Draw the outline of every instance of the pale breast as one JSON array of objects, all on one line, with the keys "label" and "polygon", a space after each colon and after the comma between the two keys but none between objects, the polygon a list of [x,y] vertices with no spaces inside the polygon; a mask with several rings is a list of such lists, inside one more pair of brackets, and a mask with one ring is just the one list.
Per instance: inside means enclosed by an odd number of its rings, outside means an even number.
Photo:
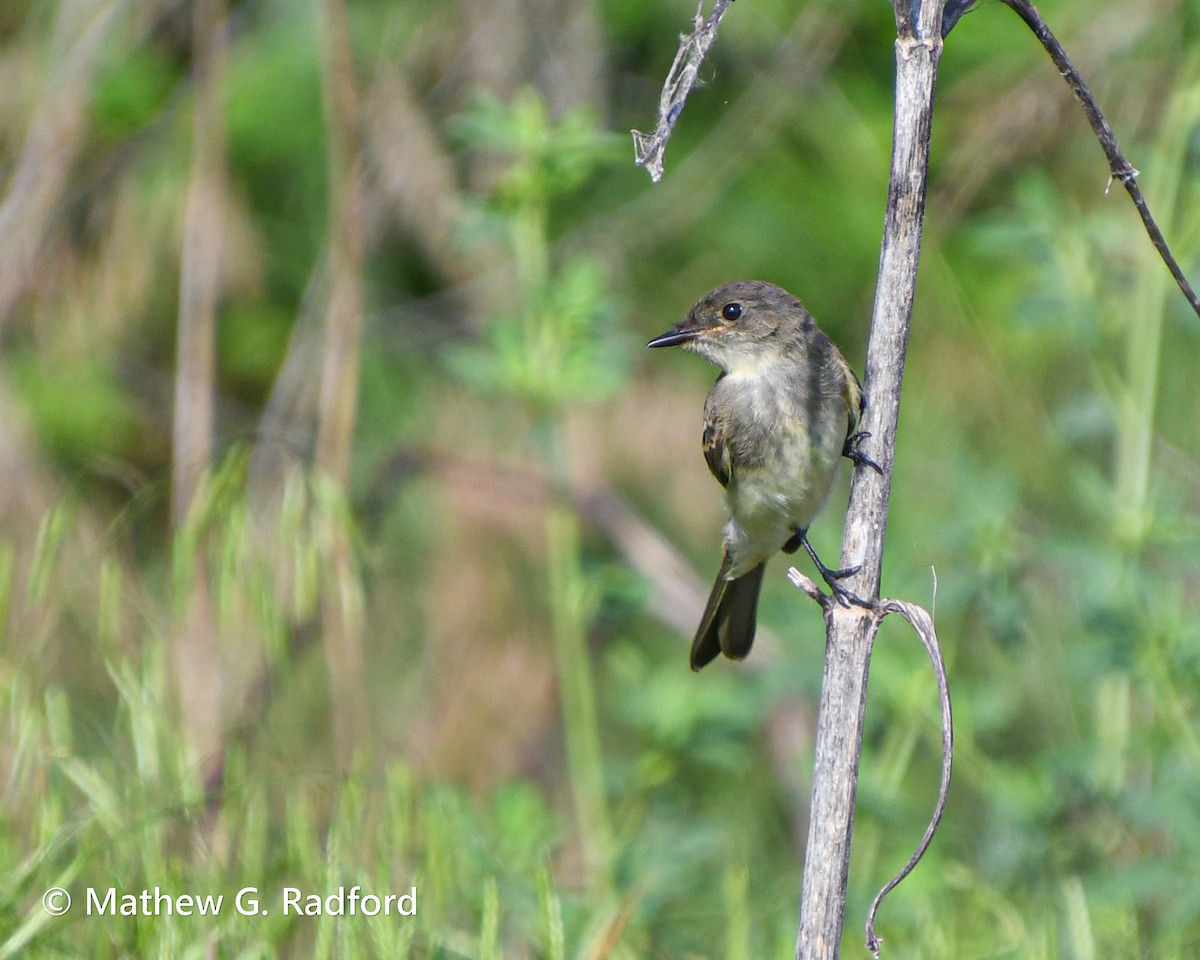
[{"label": "pale breast", "polygon": [[809,377],[805,366],[792,363],[787,370],[768,370],[754,374],[728,374],[714,386],[712,402],[720,414],[733,472],[725,494],[731,517],[726,536],[738,567],[747,570],[779,550],[797,528],[805,530],[822,506],[832,487],[849,419],[840,391],[830,391],[827,377]]}]

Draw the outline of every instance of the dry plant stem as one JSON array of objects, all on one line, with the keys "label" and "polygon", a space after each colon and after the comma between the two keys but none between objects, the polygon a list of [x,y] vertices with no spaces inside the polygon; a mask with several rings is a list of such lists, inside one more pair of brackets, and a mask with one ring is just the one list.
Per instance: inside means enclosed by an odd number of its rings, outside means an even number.
[{"label": "dry plant stem", "polygon": [[[359,99],[355,80],[345,0],[320,0],[319,11],[322,42],[322,88],[329,157],[330,197],[329,283],[316,439],[316,467],[343,491],[348,478],[358,391],[362,313],[362,276],[364,249],[364,222]],[[330,587],[323,594],[321,612],[333,710],[335,750],[340,763],[347,766],[367,724],[363,691],[365,674],[360,623],[342,586],[351,582],[353,562],[347,530],[335,523],[329,538]]]},{"label": "dry plant stem", "polygon": [[[862,566],[844,585],[859,597],[878,597],[900,394],[921,242],[936,75],[942,47],[941,30],[943,2],[927,0],[920,7],[920,24],[914,24],[909,6],[902,0],[896,4],[896,90],[891,171],[878,282],[864,377],[865,407],[861,428],[871,434],[864,451],[883,467],[882,473],[865,467],[854,470],[840,566]],[[826,603],[827,647],[816,737],[811,810],[796,953],[798,960],[825,960],[839,956],[870,654],[880,615],[877,610]]]},{"label": "dry plant stem", "polygon": [[8,189],[0,205],[0,329],[37,278],[38,255],[51,234],[76,160],[88,131],[87,113],[92,96],[95,73],[124,5],[113,0],[73,0],[58,5],[45,91],[38,96],[20,154],[8,153],[4,161]]},{"label": "dry plant stem", "polygon": [[570,501],[552,494],[547,505],[546,526],[550,603],[559,679],[568,772],[585,870],[585,881],[593,894],[600,897],[609,893],[613,843],[604,787],[603,768],[595,702],[596,685],[587,655],[587,627],[585,591],[586,578],[581,567],[578,518]]},{"label": "dry plant stem", "polygon": [[317,467],[343,486],[347,480],[356,408],[362,316],[362,278],[364,221],[359,98],[355,80],[345,0],[322,0],[319,6],[322,45],[322,93],[324,104],[330,184],[329,288],[326,308],[325,347],[318,415],[316,450]]},{"label": "dry plant stem", "polygon": [[[932,616],[920,606],[903,601],[882,598],[874,607],[879,620],[892,613],[899,614],[913,627],[931,660],[939,695],[943,749],[938,797],[929,823],[914,853],[900,871],[880,889],[869,908],[866,923],[866,946],[877,959],[883,939],[875,934],[874,921],[879,908],[886,897],[916,867],[931,843],[944,812],[948,799],[953,763],[953,722],[948,677]],[[788,572],[789,579],[812,599],[825,606],[829,606],[829,600],[812,580],[792,566]],[[934,585],[936,596],[936,577]]]},{"label": "dry plant stem", "polygon": [[[225,138],[221,96],[224,61],[224,0],[198,0],[193,9],[194,65],[193,160],[187,200],[180,284],[173,419],[171,510],[172,529],[178,534],[182,530],[212,461],[215,377],[215,329],[224,252],[224,224]],[[220,654],[203,543],[196,543],[192,579],[181,599],[182,616],[175,635],[175,662],[182,715],[193,765],[214,762],[221,752],[222,727]]]},{"label": "dry plant stem", "polygon": [[657,125],[654,132],[649,135],[636,130],[631,131],[635,146],[635,162],[647,169],[653,182],[659,182],[663,174],[663,157],[667,143],[689,95],[698,81],[698,71],[710,47],[715,40],[718,27],[732,0],[715,0],[714,7],[706,19],[703,15],[703,0],[700,1],[694,20],[693,33],[681,37],[680,46],[666,79],[661,95]]},{"label": "dry plant stem", "polygon": [[193,156],[187,200],[181,268],[174,396],[171,507],[172,524],[177,530],[184,522],[200,480],[211,464],[214,405],[215,320],[220,287],[223,250],[224,134],[220,92],[223,44],[220,26],[224,16],[224,0],[199,0],[193,8],[194,61]]},{"label": "dry plant stem", "polygon": [[1149,238],[1195,313],[1200,317],[1200,300],[1181,270],[1152,214],[1137,183],[1138,172],[1129,162],[1121,150],[1113,132],[1090,91],[1060,43],[1032,3],[1027,0],[1002,0],[1028,25],[1045,49],[1080,103],[1094,132],[1109,162],[1111,177],[1123,185],[1137,209]]}]

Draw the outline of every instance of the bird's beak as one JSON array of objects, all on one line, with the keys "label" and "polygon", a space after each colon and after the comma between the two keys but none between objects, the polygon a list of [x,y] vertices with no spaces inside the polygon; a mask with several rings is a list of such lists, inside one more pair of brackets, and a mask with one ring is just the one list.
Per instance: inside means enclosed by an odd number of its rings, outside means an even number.
[{"label": "bird's beak", "polygon": [[670,330],[648,342],[647,347],[651,348],[668,347],[683,344],[696,339],[699,335],[700,331],[696,329],[684,329],[684,324],[678,324]]}]

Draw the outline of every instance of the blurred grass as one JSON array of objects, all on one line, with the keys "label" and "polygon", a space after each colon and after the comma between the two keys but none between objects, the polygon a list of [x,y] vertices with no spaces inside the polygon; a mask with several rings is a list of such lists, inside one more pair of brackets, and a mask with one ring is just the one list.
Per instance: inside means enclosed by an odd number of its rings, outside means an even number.
[{"label": "blurred grass", "polygon": [[[654,189],[621,151],[622,131],[646,124],[690,7],[577,3],[349,4],[365,118],[366,321],[353,480],[344,491],[311,471],[313,367],[329,203],[314,19],[279,1],[230,3],[224,270],[218,330],[216,460],[183,528],[167,524],[172,359],[190,139],[190,17],[186,5],[67,1],[0,10],[0,212],[0,864],[0,956],[729,957],[792,953],[822,621],[771,568],[760,616],[784,642],[778,656],[690,674],[683,638],[659,621],[662,586],[633,575],[612,533],[574,512],[575,492],[619,494],[692,565],[701,589],[715,565],[721,507],[697,451],[701,402],[713,371],[693,358],[639,358],[635,350],[718,282],[751,275],[793,288],[861,368],[890,135],[891,18],[878,2],[733,8]],[[982,4],[954,29],[944,59],[929,223],[897,456],[884,592],[929,604],[932,585],[955,698],[959,754],[951,806],[926,863],[895,892],[878,921],[887,958],[1192,958],[1200,948],[1200,736],[1199,325],[1173,292],[1124,197],[1104,190],[1105,164],[1061,81],[1000,4]],[[1196,276],[1200,4],[1190,0],[1041,3],[1107,110],[1186,272]],[[875,652],[843,955],[862,956],[860,924],[874,891],[910,854],[934,800],[939,740],[933,690],[920,647],[889,627]],[[269,910],[283,885],[327,895],[341,885],[419,895],[416,918],[354,917],[88,918],[79,911],[86,886],[225,894],[257,885]],[[222,750],[191,765],[167,643],[190,584],[209,577],[217,638]],[[350,766],[337,764],[319,607],[334,589],[364,625],[366,732]],[[68,64],[73,24],[92,24],[97,57]],[[813,530],[819,550],[838,540],[841,491]],[[38,901],[56,883],[77,899],[67,918],[49,918]],[[253,466],[272,442],[288,453],[278,473]],[[33,192],[15,171],[46,170]],[[21,165],[51,144],[54,163]]]}]

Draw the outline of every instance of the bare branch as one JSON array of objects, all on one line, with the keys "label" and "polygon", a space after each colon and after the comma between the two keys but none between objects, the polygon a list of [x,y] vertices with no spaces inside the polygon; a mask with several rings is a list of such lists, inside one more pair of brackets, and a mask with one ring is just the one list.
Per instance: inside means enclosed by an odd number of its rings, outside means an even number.
[{"label": "bare branch", "polygon": [[788,569],[787,576],[794,586],[800,589],[811,599],[824,607],[827,597],[812,579],[793,566]]},{"label": "bare branch", "polygon": [[[942,47],[943,0],[925,0],[915,14],[907,0],[896,0],[896,89],[891,168],[877,288],[864,374],[864,414],[860,426],[871,438],[869,454],[883,470],[856,469],[852,481],[840,566],[860,569],[845,585],[860,597],[878,597],[900,397],[922,234],[936,75]],[[866,680],[872,647],[882,613],[881,607],[848,609],[826,604],[827,647],[816,735],[811,809],[796,952],[797,960],[832,960],[839,956],[865,708]]]},{"label": "bare branch", "polygon": [[687,99],[698,80],[698,71],[715,38],[719,24],[732,0],[715,0],[714,7],[706,19],[703,15],[703,0],[700,1],[694,20],[693,33],[680,37],[680,46],[666,79],[661,95],[657,126],[651,135],[635,130],[631,131],[635,147],[635,162],[647,169],[653,182],[659,182],[663,174],[663,157],[666,146]]},{"label": "bare branch", "polygon": [[1110,126],[1089,89],[1062,46],[1032,3],[1027,0],[1002,0],[1028,25],[1043,46],[1077,98],[1109,162],[1111,177],[1123,185],[1139,213],[1148,236],[1195,313],[1200,317],[1200,300],[1181,270],[1152,214],[1137,183],[1138,172],[1125,157]]}]

